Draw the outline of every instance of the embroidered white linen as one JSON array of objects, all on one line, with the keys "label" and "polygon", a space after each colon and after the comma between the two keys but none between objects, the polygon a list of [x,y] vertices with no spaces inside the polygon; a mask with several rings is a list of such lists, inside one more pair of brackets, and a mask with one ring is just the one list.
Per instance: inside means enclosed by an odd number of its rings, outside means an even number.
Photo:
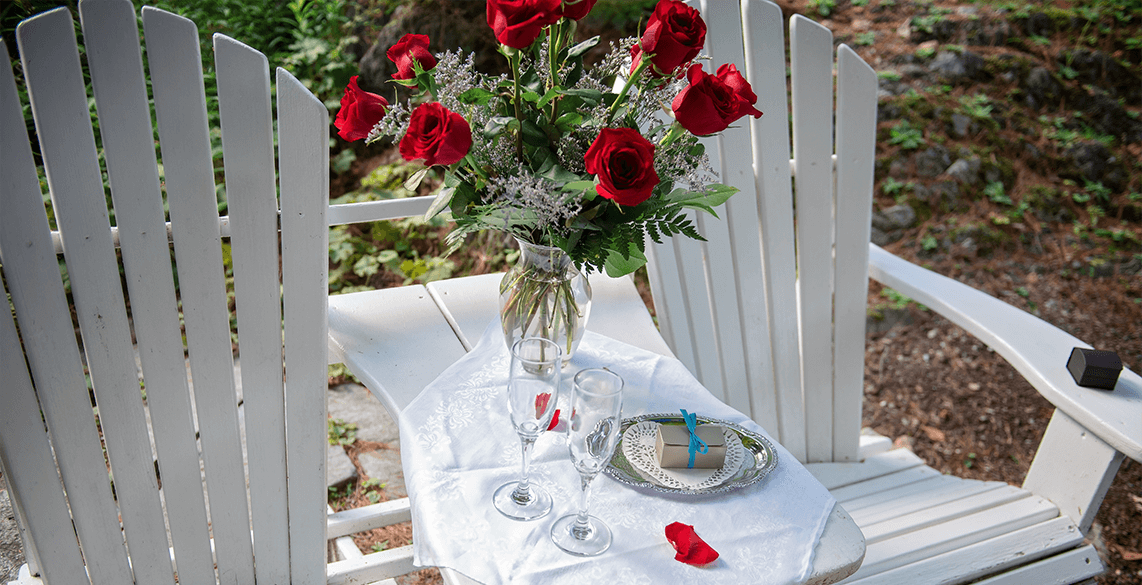
[{"label": "embroidered white linen", "polygon": [[[562,553],[549,539],[550,526],[557,518],[577,511],[579,476],[570,463],[564,435],[557,430],[544,433],[536,443],[530,477],[554,496],[554,510],[537,521],[519,522],[503,517],[491,504],[491,494],[499,485],[518,478],[521,464],[520,442],[509,420],[505,399],[509,356],[498,321],[491,323],[474,349],[447,369],[400,414],[401,456],[412,509],[414,561],[417,565],[450,567],[486,585],[505,583],[573,584],[614,582],[626,585],[669,583],[723,584],[802,582],[809,574],[814,549],[836,500],[777,442],[778,466],[763,481],[744,489],[714,496],[676,496],[629,488],[600,473],[591,486],[590,513],[602,519],[612,530],[615,544],[599,557],[581,558]],[[650,412],[675,412],[682,408],[769,435],[750,419],[715,398],[677,361],[589,332],[564,372],[559,399],[560,417],[566,417],[570,378],[581,368],[608,366],[625,380],[623,418]],[[676,521],[695,526],[696,532],[722,556],[706,567],[693,567],[674,560],[675,552],[664,536],[665,526]]]}]

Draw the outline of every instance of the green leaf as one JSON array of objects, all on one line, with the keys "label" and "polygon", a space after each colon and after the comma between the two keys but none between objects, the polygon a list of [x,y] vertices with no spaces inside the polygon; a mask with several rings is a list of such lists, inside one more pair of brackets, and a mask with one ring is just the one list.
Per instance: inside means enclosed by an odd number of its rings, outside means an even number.
[{"label": "green leaf", "polygon": [[568,58],[575,58],[579,57],[598,44],[600,40],[600,36],[595,36],[572,47],[568,52]]},{"label": "green leaf", "polygon": [[429,208],[424,215],[424,219],[426,222],[441,212],[449,204],[456,189],[455,187],[444,187],[439,190],[435,198]]},{"label": "green leaf", "polygon": [[405,182],[404,187],[410,191],[415,191],[428,173],[429,168],[426,167],[416,172]]},{"label": "green leaf", "polygon": [[605,263],[605,269],[608,276],[615,278],[631,273],[646,264],[647,259],[634,243],[630,243],[629,256],[624,256],[621,252],[610,249]]},{"label": "green leaf", "polygon": [[536,103],[536,107],[542,109],[552,100],[563,94],[563,89],[557,85],[546,92]]},{"label": "green leaf", "polygon": [[685,189],[675,189],[664,198],[667,203],[703,210],[716,216],[712,208],[722,204],[738,191],[737,188],[719,184],[710,184],[705,191],[689,191]]},{"label": "green leaf", "polygon": [[558,183],[572,182],[570,181],[579,182],[580,176],[574,173],[569,172],[558,164],[554,164],[544,172],[538,175]]},{"label": "green leaf", "polygon": [[594,190],[595,181],[582,180],[580,181],[573,181],[563,186],[562,191],[567,192]]},{"label": "green leaf", "polygon": [[493,92],[478,87],[474,87],[464,92],[458,96],[459,102],[470,105],[474,104],[479,105],[484,105],[497,95]]},{"label": "green leaf", "polygon": [[546,146],[549,142],[547,134],[543,131],[541,127],[531,120],[523,120],[522,127],[523,138],[526,143],[535,146]]}]

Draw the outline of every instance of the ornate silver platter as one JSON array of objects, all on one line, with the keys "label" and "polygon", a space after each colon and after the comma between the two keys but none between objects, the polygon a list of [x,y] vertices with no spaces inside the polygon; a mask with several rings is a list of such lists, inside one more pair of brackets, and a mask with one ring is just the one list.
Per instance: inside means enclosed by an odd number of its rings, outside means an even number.
[{"label": "ornate silver platter", "polygon": [[608,475],[620,482],[634,487],[643,488],[665,493],[688,495],[707,495],[728,492],[755,484],[771,472],[777,466],[777,455],[775,449],[768,439],[761,435],[730,422],[697,415],[697,422],[718,424],[737,433],[746,451],[745,460],[736,473],[717,486],[697,490],[683,489],[665,486],[654,478],[640,471],[623,455],[621,434],[633,425],[646,421],[650,421],[667,425],[685,425],[680,415],[660,414],[647,414],[623,420],[620,429],[620,442],[606,469]]}]

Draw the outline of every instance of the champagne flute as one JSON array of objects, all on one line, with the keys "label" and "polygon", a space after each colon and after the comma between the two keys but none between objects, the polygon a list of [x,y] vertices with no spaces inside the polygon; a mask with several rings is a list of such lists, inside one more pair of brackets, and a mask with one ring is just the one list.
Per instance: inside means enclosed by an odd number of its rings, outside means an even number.
[{"label": "champagne flute", "polygon": [[612,540],[611,530],[601,520],[588,514],[588,489],[591,482],[610,460],[619,438],[621,417],[623,380],[620,376],[606,369],[585,369],[575,375],[571,405],[570,427],[568,433],[569,453],[573,464],[580,475],[582,491],[578,513],[560,518],[552,525],[551,536],[555,544],[564,551],[577,556],[599,555],[610,547]]},{"label": "champagne flute", "polygon": [[551,510],[553,500],[546,490],[529,482],[529,467],[532,447],[539,436],[549,425],[555,408],[562,363],[562,355],[559,345],[548,339],[533,337],[519,340],[512,345],[508,387],[508,407],[512,423],[520,438],[522,447],[522,471],[520,480],[507,483],[496,490],[492,502],[501,513],[510,518],[523,521],[540,518]]}]

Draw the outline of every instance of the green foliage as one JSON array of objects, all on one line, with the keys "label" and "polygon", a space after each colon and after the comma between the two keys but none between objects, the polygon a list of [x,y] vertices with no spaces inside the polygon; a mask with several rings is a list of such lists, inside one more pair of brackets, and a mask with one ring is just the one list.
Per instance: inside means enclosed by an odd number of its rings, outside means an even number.
[{"label": "green foliage", "polygon": [[987,184],[984,189],[984,194],[993,202],[1008,206],[1013,205],[1013,201],[1005,192],[1004,184],[1000,181],[995,181]]},{"label": "green foliage", "polygon": [[829,17],[836,8],[836,0],[809,0],[807,6],[807,10],[811,12],[814,11],[822,17]]},{"label": "green foliage", "polygon": [[930,59],[936,55],[936,51],[934,47],[922,47],[924,46],[916,48],[915,54],[917,57],[925,60]]},{"label": "green foliage", "polygon": [[875,31],[868,31],[866,32],[857,33],[854,43],[858,46],[870,46],[874,44],[876,39],[876,35]]},{"label": "green foliage", "polygon": [[340,419],[329,418],[327,421],[328,433],[328,440],[330,445],[348,446],[356,442],[357,426],[355,423],[347,423]]},{"label": "green foliage", "polygon": [[922,130],[911,126],[907,120],[903,120],[890,129],[890,135],[889,144],[898,145],[905,150],[912,150],[917,149],[926,144]]}]

